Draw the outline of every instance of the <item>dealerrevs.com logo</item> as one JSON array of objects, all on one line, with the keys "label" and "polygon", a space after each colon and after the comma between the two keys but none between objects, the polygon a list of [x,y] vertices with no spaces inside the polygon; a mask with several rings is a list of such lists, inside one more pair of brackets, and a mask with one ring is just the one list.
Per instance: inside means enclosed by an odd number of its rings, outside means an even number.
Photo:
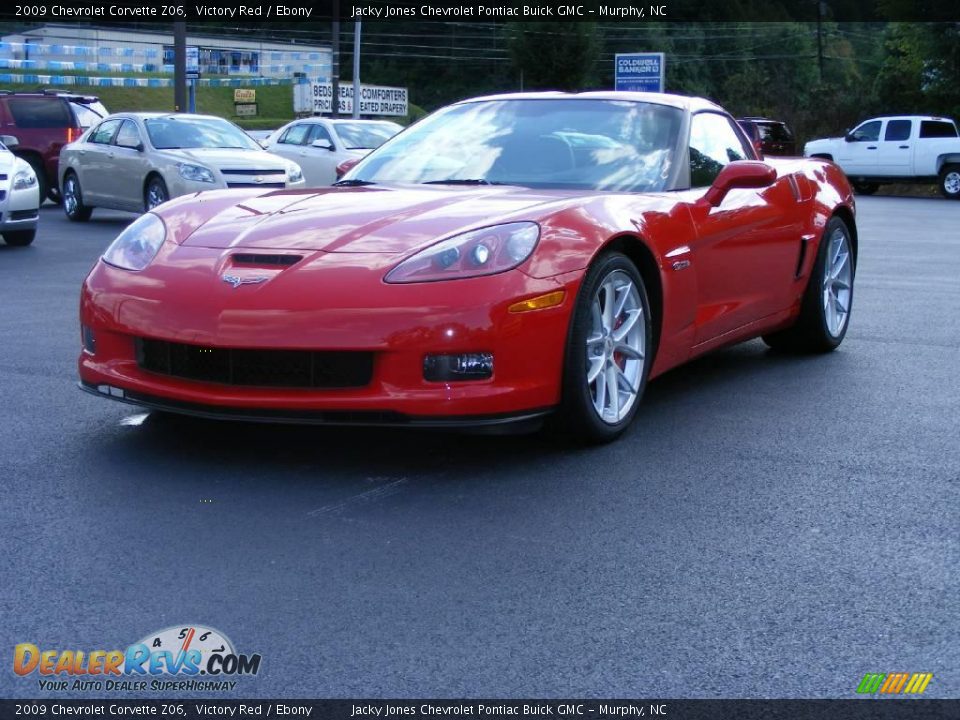
[{"label": "dealerrevs.com logo", "polygon": [[34,643],[18,643],[14,649],[13,671],[21,677],[37,677],[40,690],[132,692],[148,691],[228,691],[236,687],[236,676],[254,676],[260,671],[261,655],[238,653],[229,639],[220,631],[198,625],[171,626],[121,650],[42,649]]}]

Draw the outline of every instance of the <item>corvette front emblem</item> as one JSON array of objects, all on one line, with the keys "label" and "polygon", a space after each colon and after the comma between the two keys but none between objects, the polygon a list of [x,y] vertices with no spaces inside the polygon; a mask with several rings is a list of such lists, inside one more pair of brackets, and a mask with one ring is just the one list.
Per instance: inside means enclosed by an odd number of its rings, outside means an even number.
[{"label": "corvette front emblem", "polygon": [[230,284],[235,289],[241,285],[248,284],[258,284],[266,281],[269,278],[265,276],[259,276],[243,277],[235,275],[226,274],[222,276],[222,280]]}]

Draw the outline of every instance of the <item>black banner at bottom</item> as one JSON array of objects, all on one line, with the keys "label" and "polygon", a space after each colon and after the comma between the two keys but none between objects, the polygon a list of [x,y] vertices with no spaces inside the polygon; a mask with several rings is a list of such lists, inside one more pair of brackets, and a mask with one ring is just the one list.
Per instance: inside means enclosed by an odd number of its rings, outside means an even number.
[{"label": "black banner at bottom", "polygon": [[855,700],[424,700],[185,700],[171,701],[149,700],[0,700],[0,720],[63,718],[136,718],[151,717],[187,720],[208,720],[212,718],[309,718],[313,720],[458,720],[462,718],[532,718],[615,719],[640,718],[658,720],[843,720],[960,719],[960,699],[943,700],[864,698]]}]

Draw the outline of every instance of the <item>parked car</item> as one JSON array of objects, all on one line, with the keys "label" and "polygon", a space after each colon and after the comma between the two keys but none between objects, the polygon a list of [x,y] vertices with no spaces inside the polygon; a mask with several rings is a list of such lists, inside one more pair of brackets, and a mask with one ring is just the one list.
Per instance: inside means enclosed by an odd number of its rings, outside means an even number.
[{"label": "parked car", "polygon": [[0,91],[0,124],[4,133],[17,137],[18,143],[13,150],[14,154],[31,164],[38,179],[41,200],[48,198],[54,201],[59,201],[58,182],[58,158],[62,147],[78,138],[85,130],[109,113],[97,97],[55,91],[29,92]]},{"label": "parked car", "polygon": [[365,156],[336,186],[312,192],[216,191],[163,204],[125,228],[82,284],[79,372],[83,389],[102,397],[172,412],[236,419],[406,426],[529,426],[551,416],[580,441],[608,441],[622,433],[636,414],[647,380],[710,350],[759,336],[774,348],[821,353],[840,346],[849,325],[857,249],[852,188],[833,163],[800,158],[761,162],[732,117],[708,100],[657,93],[512,94],[463,101],[436,112]]},{"label": "parked car", "polygon": [[797,154],[796,140],[791,130],[785,122],[759,117],[746,117],[737,120],[761,156],[793,156]]},{"label": "parked car", "polygon": [[268,189],[303,187],[303,175],[297,164],[267,152],[237,126],[219,117],[177,113],[119,113],[110,116],[89,130],[77,141],[63,148],[60,160],[60,179],[66,216],[73,221],[87,221],[95,206],[139,212],[148,211],[174,197],[212,189],[253,187]]},{"label": "parked car", "polygon": [[348,159],[359,159],[404,129],[399,124],[388,121],[345,119],[326,119],[317,117],[303,119],[291,122],[276,131],[262,143],[270,151],[299,163],[303,170],[307,187],[330,186],[337,178],[336,167]]},{"label": "parked car", "polygon": [[245,130],[246,133],[255,141],[262,145],[276,130]]},{"label": "parked car", "polygon": [[807,143],[804,150],[806,156],[831,160],[843,169],[859,193],[872,194],[884,183],[936,183],[944,197],[956,199],[960,197],[960,139],[955,121],[948,118],[929,116],[892,116],[868,119],[841,137],[815,140]]},{"label": "parked car", "polygon": [[0,138],[0,234],[6,244],[16,246],[27,246],[34,241],[38,220],[40,200],[38,178],[31,165],[11,152],[10,148],[17,146],[18,138],[3,134]]}]

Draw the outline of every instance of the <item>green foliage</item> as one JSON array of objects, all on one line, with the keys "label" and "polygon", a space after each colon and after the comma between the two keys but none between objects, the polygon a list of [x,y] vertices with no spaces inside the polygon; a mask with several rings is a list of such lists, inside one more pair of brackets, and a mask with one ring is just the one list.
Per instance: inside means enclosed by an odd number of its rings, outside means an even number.
[{"label": "green foliage", "polygon": [[599,56],[600,44],[596,24],[587,22],[542,22],[511,22],[507,27],[507,46],[514,69],[521,74],[524,89],[535,90],[580,90],[590,86],[594,82],[593,69]]}]

